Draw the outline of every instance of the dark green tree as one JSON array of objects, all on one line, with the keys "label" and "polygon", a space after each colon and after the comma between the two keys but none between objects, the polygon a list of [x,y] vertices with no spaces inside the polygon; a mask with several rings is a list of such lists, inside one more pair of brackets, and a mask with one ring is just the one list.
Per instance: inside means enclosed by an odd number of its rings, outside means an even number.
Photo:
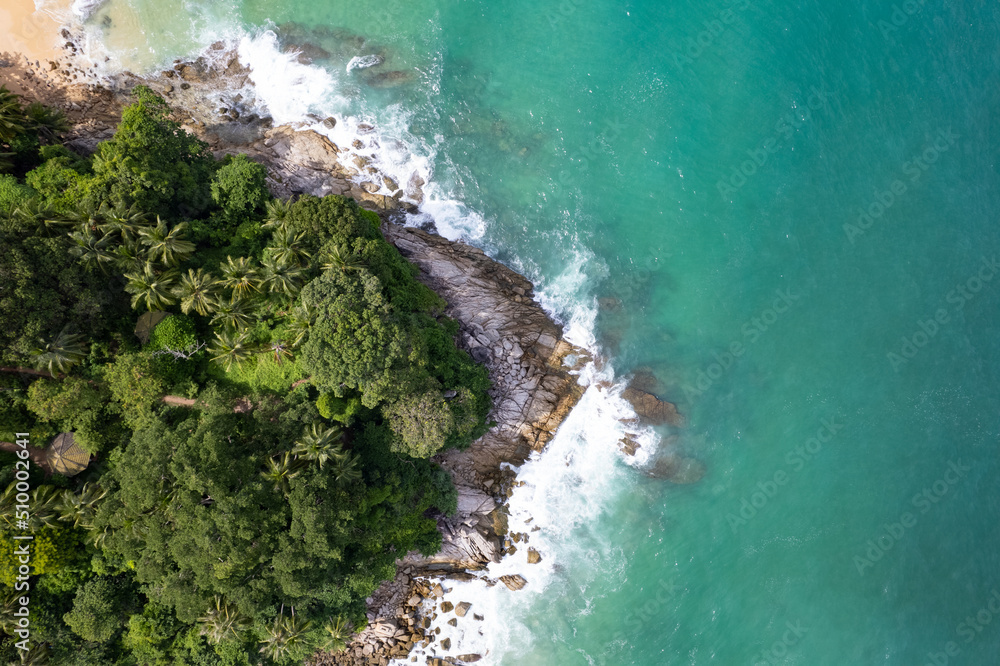
[{"label": "dark green tree", "polygon": [[169,119],[170,109],[160,97],[144,86],[137,86],[133,91],[134,103],[123,110],[121,122],[113,138],[100,144],[93,163],[94,176],[87,188],[87,195],[93,201],[126,208],[134,206],[143,211],[168,217],[184,216],[193,217],[207,210],[212,204],[210,185],[215,169],[214,160],[206,144],[183,131],[177,122]]}]

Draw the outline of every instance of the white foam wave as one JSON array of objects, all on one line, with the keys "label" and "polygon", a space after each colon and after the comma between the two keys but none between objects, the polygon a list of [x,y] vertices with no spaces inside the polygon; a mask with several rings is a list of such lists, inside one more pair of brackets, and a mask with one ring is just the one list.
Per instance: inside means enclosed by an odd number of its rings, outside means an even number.
[{"label": "white foam wave", "polygon": [[346,67],[346,71],[349,72],[355,69],[364,69],[382,64],[384,62],[384,58],[380,55],[372,54],[373,55],[358,56],[351,58]]},{"label": "white foam wave", "polygon": [[106,2],[106,0],[74,0],[71,6],[71,9],[74,14],[82,20],[86,20]]}]

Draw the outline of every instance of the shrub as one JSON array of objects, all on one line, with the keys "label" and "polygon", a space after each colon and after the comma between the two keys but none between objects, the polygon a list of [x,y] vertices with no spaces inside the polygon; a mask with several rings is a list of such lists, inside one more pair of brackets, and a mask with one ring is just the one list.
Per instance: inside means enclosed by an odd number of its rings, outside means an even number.
[{"label": "shrub", "polygon": [[128,615],[136,609],[136,595],[122,575],[116,577],[98,577],[91,580],[78,589],[72,610],[64,616],[64,620],[76,634],[88,641],[103,643],[111,640],[127,626]]},{"label": "shrub", "polygon": [[267,174],[265,167],[252,161],[244,154],[227,157],[212,179],[211,188],[212,198],[222,209],[224,218],[231,224],[236,224],[258,216],[263,211],[264,205],[270,197],[266,182]]},{"label": "shrub", "polygon": [[352,422],[355,416],[362,408],[360,397],[355,396],[347,397],[338,397],[331,393],[324,393],[316,402],[317,408],[321,416],[326,419],[336,421],[348,425]]},{"label": "shrub", "polygon": [[194,322],[190,317],[180,314],[172,314],[163,319],[154,329],[147,344],[147,349],[151,351],[164,350],[168,349],[181,351],[197,344],[197,337]]},{"label": "shrub", "polygon": [[16,178],[10,175],[0,175],[0,216],[6,216],[12,214],[14,210],[25,203],[36,194],[34,190],[27,186],[19,184]]},{"label": "shrub", "polygon": [[28,408],[41,418],[47,421],[70,422],[76,421],[85,412],[101,409],[105,402],[100,390],[85,380],[77,377],[68,377],[61,381],[42,379],[33,382],[28,391]]},{"label": "shrub", "polygon": [[215,162],[206,144],[182,130],[178,123],[169,119],[170,109],[163,99],[144,86],[137,86],[133,91],[136,102],[123,110],[121,122],[113,138],[100,144],[94,160],[94,177],[88,182],[87,197],[95,203],[105,203],[126,208],[134,205],[150,214],[195,217],[211,205],[210,181],[215,168]]}]

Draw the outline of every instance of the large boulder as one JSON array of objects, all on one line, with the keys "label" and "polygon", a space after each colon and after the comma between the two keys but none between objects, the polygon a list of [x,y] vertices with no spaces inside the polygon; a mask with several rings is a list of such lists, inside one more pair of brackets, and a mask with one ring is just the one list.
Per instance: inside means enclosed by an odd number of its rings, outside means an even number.
[{"label": "large boulder", "polygon": [[684,420],[674,404],[662,400],[652,394],[629,385],[624,391],[622,397],[631,404],[635,412],[643,422],[652,425],[666,425],[679,426],[683,425]]}]

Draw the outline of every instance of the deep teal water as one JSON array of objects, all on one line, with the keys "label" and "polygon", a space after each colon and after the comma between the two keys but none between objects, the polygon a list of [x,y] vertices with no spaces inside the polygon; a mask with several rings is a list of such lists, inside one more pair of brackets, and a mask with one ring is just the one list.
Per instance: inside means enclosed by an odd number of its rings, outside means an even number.
[{"label": "deep teal water", "polygon": [[[662,397],[678,403],[689,424],[663,445],[704,461],[709,472],[700,483],[686,487],[650,480],[622,461],[600,427],[567,433],[581,476],[606,474],[606,483],[547,489],[565,511],[586,506],[586,521],[552,519],[537,538],[560,568],[548,571],[543,594],[501,597],[475,647],[487,646],[494,664],[996,664],[1000,648],[1000,580],[997,440],[1000,435],[1000,270],[1000,172],[1000,7],[986,2],[659,1],[581,2],[574,0],[357,3],[257,0],[216,4],[129,1],[145,20],[155,52],[142,57],[166,62],[223,34],[277,29],[280,40],[320,44],[333,55],[315,63],[335,73],[340,98],[304,96],[296,111],[365,115],[429,162],[438,199],[455,199],[468,208],[436,208],[443,232],[465,235],[533,278],[565,321],[599,307],[592,331],[619,375],[644,367],[656,373]],[[383,49],[386,69],[419,71],[409,84],[381,89],[344,70],[349,58]],[[531,478],[563,478],[562,460],[536,464]],[[606,455],[603,473],[577,461],[596,452]],[[344,28],[369,40],[363,47],[329,28]]]}]

